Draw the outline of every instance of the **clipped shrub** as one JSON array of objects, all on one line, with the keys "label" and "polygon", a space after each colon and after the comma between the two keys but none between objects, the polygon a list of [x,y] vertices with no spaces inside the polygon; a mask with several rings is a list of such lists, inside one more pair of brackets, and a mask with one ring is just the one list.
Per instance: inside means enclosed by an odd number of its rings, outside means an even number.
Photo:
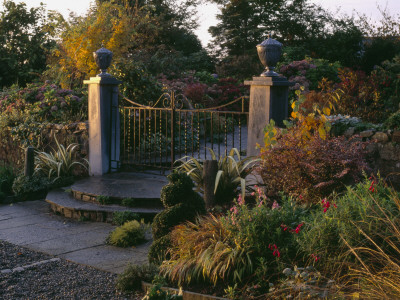
[{"label": "clipped shrub", "polygon": [[185,189],[184,185],[180,182],[176,182],[178,183],[164,185],[161,191],[161,200],[164,206],[164,207],[168,208],[181,203],[183,202],[187,195],[190,195],[192,191],[191,189]]},{"label": "clipped shrub", "polygon": [[150,247],[148,255],[148,259],[150,263],[153,263],[158,265],[162,263],[165,260],[170,258],[169,254],[167,252],[171,245],[170,235],[168,234],[154,241]]},{"label": "clipped shrub", "polygon": [[161,191],[161,198],[162,202],[166,208],[170,208],[178,204],[184,203],[196,209],[204,210],[204,201],[202,197],[197,193],[192,190],[184,190],[181,182],[174,184],[169,184],[163,187]]},{"label": "clipped shrub", "polygon": [[191,206],[185,203],[181,203],[166,209],[160,213],[156,215],[153,221],[152,227],[153,237],[156,240],[169,233],[172,228],[177,225],[186,221],[194,221],[197,215],[200,214],[205,213],[205,209],[203,206],[203,210],[197,210]]},{"label": "clipped shrub", "polygon": [[322,59],[315,59],[308,58],[298,61],[294,61],[286,65],[282,65],[279,70],[283,75],[289,79],[289,81],[293,81],[297,83],[292,89],[299,89],[302,85],[306,91],[313,90],[317,90],[320,81],[324,78],[333,81],[338,81],[338,71],[341,66],[339,62],[332,63],[326,60]]},{"label": "clipped shrub", "polygon": [[130,264],[124,269],[123,273],[119,274],[116,282],[116,289],[126,292],[135,291],[141,289],[141,281],[151,282],[158,273],[158,267],[152,264],[136,265]]},{"label": "clipped shrub", "polygon": [[129,221],[133,221],[134,220],[138,221],[140,220],[140,216],[137,213],[129,211],[117,211],[113,213],[112,223],[116,225],[120,226]]},{"label": "clipped shrub", "polygon": [[177,204],[187,202],[190,198],[194,196],[193,189],[192,191],[194,185],[190,177],[184,173],[180,172],[173,172],[167,176],[170,183],[164,186],[161,191],[161,200],[164,206],[164,207],[168,208],[173,206]]},{"label": "clipped shrub", "polygon": [[112,231],[107,238],[107,242],[108,244],[120,247],[128,247],[137,245],[145,241],[145,226],[134,219],[133,221],[126,222],[126,223]]},{"label": "clipped shrub", "polygon": [[123,200],[122,198],[121,204],[124,206],[130,207],[134,207],[136,206],[135,199],[131,198],[124,198]]},{"label": "clipped shrub", "polygon": [[165,257],[169,246],[169,238],[166,237],[173,227],[186,221],[194,221],[197,216],[206,213],[205,204],[201,196],[192,189],[194,185],[191,178],[185,173],[175,171],[167,177],[170,183],[163,187],[161,191],[161,199],[166,209],[155,216],[152,225],[152,230],[154,241],[151,247],[149,255],[149,261],[160,264]]},{"label": "clipped shrub", "polygon": [[170,183],[179,183],[180,181],[185,188],[186,189],[192,189],[194,186],[192,179],[183,172],[179,172],[173,171],[175,172],[170,173],[167,177]]},{"label": "clipped shrub", "polygon": [[15,178],[12,187],[12,189],[15,195],[21,200],[33,200],[37,199],[44,198],[51,183],[47,178],[40,176],[35,176],[29,177],[22,174]]}]

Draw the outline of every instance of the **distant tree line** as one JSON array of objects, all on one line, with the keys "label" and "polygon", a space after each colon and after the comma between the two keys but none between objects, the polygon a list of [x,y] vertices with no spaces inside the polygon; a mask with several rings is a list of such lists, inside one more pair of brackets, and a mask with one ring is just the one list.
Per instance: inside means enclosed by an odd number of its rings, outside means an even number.
[{"label": "distant tree line", "polygon": [[198,25],[196,18],[196,8],[202,0],[97,0],[83,16],[72,15],[67,19],[57,12],[46,13],[44,6],[28,9],[24,3],[17,4],[9,0],[5,0],[0,15],[0,87],[7,87],[13,84],[23,86],[36,79],[50,79],[64,87],[80,87],[84,78],[95,75],[98,70],[91,54],[103,44],[114,53],[113,72],[132,87],[153,90],[150,86],[153,77],[161,73],[173,76],[189,70],[212,72],[241,79],[248,78],[259,73],[262,67],[258,60],[255,46],[266,39],[268,32],[284,44],[285,60],[300,60],[307,56],[326,59],[332,62],[339,61],[341,65],[370,71],[374,66],[398,54],[400,49],[399,35],[399,21],[386,12],[382,11],[382,22],[374,28],[366,17],[356,19],[346,16],[336,16],[308,0],[207,0],[220,6],[218,24],[209,28],[213,38],[206,51],[193,31]]}]

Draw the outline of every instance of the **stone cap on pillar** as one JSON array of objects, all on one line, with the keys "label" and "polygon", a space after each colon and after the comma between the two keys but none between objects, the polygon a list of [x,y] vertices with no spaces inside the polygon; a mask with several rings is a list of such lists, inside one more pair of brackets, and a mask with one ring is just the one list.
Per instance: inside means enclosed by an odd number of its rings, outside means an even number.
[{"label": "stone cap on pillar", "polygon": [[295,84],[295,82],[291,82],[286,79],[288,78],[281,76],[267,77],[263,77],[259,76],[261,77],[253,77],[253,81],[244,81],[245,86],[246,85],[257,86],[283,86],[287,87],[296,85]]},{"label": "stone cap on pillar", "polygon": [[118,85],[122,83],[122,81],[118,80],[114,77],[103,77],[95,76],[97,77],[92,77],[88,80],[84,80],[83,83],[86,84],[93,84],[110,85]]}]

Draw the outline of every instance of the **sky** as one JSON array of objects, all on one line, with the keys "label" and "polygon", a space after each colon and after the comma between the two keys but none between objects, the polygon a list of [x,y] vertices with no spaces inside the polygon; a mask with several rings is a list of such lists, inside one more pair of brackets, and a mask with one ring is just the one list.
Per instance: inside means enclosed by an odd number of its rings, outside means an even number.
[{"label": "sky", "polygon": [[[377,6],[381,7],[383,9],[387,8],[387,10],[393,15],[400,14],[400,0],[310,0],[333,12],[344,13],[351,15],[355,10],[361,14],[365,14],[373,20],[379,20],[380,16]],[[28,7],[38,7],[42,1],[49,10],[56,10],[62,13],[66,18],[70,12],[74,12],[79,15],[85,13],[93,1],[89,0],[70,0],[66,1],[54,0],[17,0],[14,2],[25,2]],[[216,14],[218,13],[218,9],[216,5],[208,4],[198,8],[199,28],[195,31],[204,46],[206,46],[211,37],[208,31],[209,27],[217,24]]]}]

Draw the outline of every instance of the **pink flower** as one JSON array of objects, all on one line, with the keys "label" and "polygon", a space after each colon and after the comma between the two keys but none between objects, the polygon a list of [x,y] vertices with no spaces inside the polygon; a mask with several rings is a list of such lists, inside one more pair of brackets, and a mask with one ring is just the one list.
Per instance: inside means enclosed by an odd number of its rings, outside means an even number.
[{"label": "pink flower", "polygon": [[245,204],[244,198],[243,200],[241,193],[240,195],[239,193],[238,200],[238,204],[241,206]]},{"label": "pink flower", "polygon": [[272,209],[279,209],[280,207],[277,201],[274,201],[272,207]]},{"label": "pink flower", "polygon": [[238,210],[236,206],[233,206],[230,210],[235,216],[238,212]]}]

